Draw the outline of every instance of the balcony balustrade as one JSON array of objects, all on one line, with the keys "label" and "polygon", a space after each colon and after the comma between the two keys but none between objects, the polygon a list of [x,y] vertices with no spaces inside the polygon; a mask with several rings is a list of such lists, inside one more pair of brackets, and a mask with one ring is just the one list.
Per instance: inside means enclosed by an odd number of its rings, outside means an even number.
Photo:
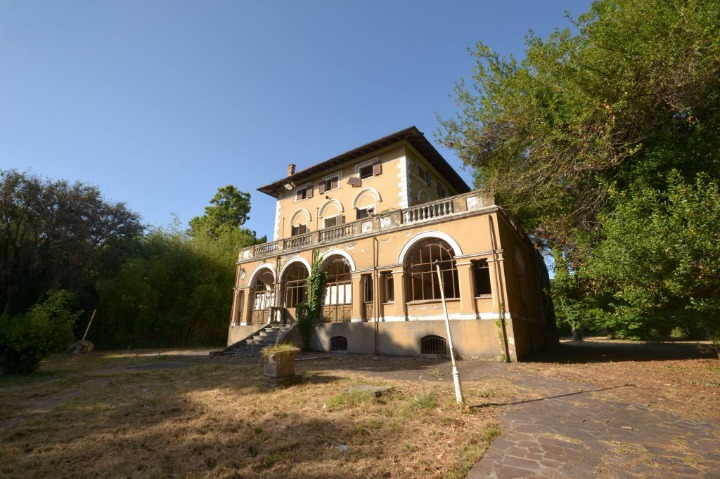
[{"label": "balcony balustrade", "polygon": [[380,213],[372,217],[312,232],[242,249],[239,253],[239,261],[263,258],[284,253],[306,249],[310,247],[339,243],[352,238],[377,234],[412,225],[416,225],[450,217],[469,214],[495,205],[494,199],[481,189],[472,192],[414,206],[404,209],[392,210]]}]

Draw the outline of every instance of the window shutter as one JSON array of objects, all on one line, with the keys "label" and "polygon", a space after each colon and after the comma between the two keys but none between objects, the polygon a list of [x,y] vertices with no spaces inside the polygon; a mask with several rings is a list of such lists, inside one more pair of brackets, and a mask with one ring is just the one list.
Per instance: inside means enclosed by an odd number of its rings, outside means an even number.
[{"label": "window shutter", "polygon": [[338,224],[344,224],[345,222],[345,217],[344,215],[340,215],[338,218]]},{"label": "window shutter", "polygon": [[313,196],[313,189],[312,184],[310,184],[307,189],[306,196],[306,198],[312,198]]},{"label": "window shutter", "polygon": [[339,177],[333,177],[331,180],[331,189],[339,188],[338,187],[338,185]]},{"label": "window shutter", "polygon": [[376,176],[381,175],[382,173],[382,164],[379,162],[373,164],[373,175]]},{"label": "window shutter", "polygon": [[323,194],[324,193],[326,189],[326,185],[325,182],[321,182],[318,187],[319,194]]},{"label": "window shutter", "polygon": [[302,190],[297,190],[296,192],[295,199],[296,201],[300,201],[302,198]]}]

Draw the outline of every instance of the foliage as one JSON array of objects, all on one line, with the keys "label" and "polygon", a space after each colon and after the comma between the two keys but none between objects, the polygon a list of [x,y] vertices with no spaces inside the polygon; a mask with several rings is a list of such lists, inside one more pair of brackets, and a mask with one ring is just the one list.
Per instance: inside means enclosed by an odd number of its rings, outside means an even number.
[{"label": "foliage", "polygon": [[601,215],[603,226],[603,240],[591,256],[590,270],[614,287],[617,297],[623,301],[619,311],[641,318],[659,316],[699,322],[710,338],[720,345],[720,300],[717,294],[720,289],[720,243],[718,239],[720,228],[720,194],[717,181],[703,174],[698,175],[693,183],[686,182],[676,170],[667,175],[667,185],[661,189],[639,184],[632,192],[612,192],[617,205],[613,212]]},{"label": "foliage", "polygon": [[652,178],[675,167],[687,178],[702,170],[717,175],[720,164],[717,153],[720,142],[720,3],[708,0],[674,0],[663,2],[648,0],[598,0],[575,24],[578,33],[557,30],[545,41],[529,33],[525,59],[503,58],[480,42],[474,53],[478,61],[470,85],[460,81],[455,90],[460,111],[455,118],[442,121],[439,136],[475,171],[477,185],[494,189],[504,203],[512,207],[527,229],[555,245],[573,244],[578,230],[593,230],[597,225],[597,216],[608,204],[608,186],[615,181],[617,188],[626,188],[638,177]]},{"label": "foliage", "polygon": [[249,219],[250,203],[250,194],[246,192],[242,192],[232,185],[228,185],[218,189],[218,191],[210,201],[211,206],[205,206],[205,215],[192,218],[189,223],[190,228],[188,232],[193,237],[201,234],[205,234],[215,238],[222,236],[223,232],[230,230],[239,229]]},{"label": "foliage", "polygon": [[33,372],[38,369],[40,363],[50,352],[62,350],[73,340],[73,327],[81,313],[70,310],[71,296],[67,291],[59,290],[50,293],[45,301],[35,305],[26,313],[11,318],[0,316],[0,369],[7,374],[25,374]]},{"label": "foliage", "polygon": [[26,311],[52,289],[67,289],[75,293],[79,301],[86,303],[92,300],[93,281],[103,273],[104,267],[127,243],[141,234],[143,229],[137,215],[129,211],[123,203],[113,203],[105,201],[97,188],[79,183],[71,184],[64,181],[52,181],[12,170],[0,170],[0,312],[10,317]]},{"label": "foliage", "polygon": [[311,339],[315,328],[319,321],[322,311],[322,307],[323,293],[326,281],[327,275],[326,271],[321,271],[321,263],[319,255],[319,250],[313,250],[313,259],[312,270],[306,281],[307,293],[307,303],[301,303],[296,306],[296,318],[298,323],[298,327],[306,350],[310,349]]},{"label": "foliage", "polygon": [[[678,322],[685,326],[716,309],[715,300],[705,292],[714,282],[700,266],[709,268],[703,248],[679,246],[700,241],[689,232],[654,236],[650,245],[637,232],[651,233],[647,226],[613,223],[613,218],[630,218],[622,208],[625,201],[651,201],[644,213],[673,217],[660,203],[670,200],[669,186],[720,176],[720,16],[720,3],[710,0],[596,0],[588,12],[572,22],[573,29],[557,30],[544,40],[529,32],[524,59],[503,58],[481,42],[473,52],[477,62],[471,81],[456,84],[457,116],[442,121],[437,137],[453,149],[474,172],[477,186],[492,189],[532,235],[539,248],[552,250],[561,261],[553,295],[560,320],[577,327],[607,327],[633,337],[661,334]],[[597,248],[613,249],[619,255],[603,270],[588,266]],[[624,263],[623,247],[645,249]],[[682,293],[682,279],[696,283],[699,275],[704,282]],[[678,247],[684,258],[675,257]],[[631,207],[641,211],[639,202]]]},{"label": "foliage", "polygon": [[103,347],[136,347],[222,344],[226,338],[231,302],[230,290],[233,283],[238,248],[257,243],[257,239],[238,230],[225,231],[216,238],[203,233],[191,238],[176,229],[157,229],[150,232],[138,245],[137,249],[126,257],[116,275],[104,278],[98,282],[100,301],[98,318],[97,339]]}]

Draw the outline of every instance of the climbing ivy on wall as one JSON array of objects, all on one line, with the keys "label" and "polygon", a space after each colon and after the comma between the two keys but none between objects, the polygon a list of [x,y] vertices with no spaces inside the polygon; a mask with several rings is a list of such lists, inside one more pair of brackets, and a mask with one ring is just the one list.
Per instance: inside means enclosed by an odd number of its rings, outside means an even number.
[{"label": "climbing ivy on wall", "polygon": [[311,271],[306,281],[307,291],[307,303],[301,303],[296,306],[296,318],[298,323],[298,327],[303,340],[305,350],[310,349],[310,344],[313,332],[320,319],[322,304],[323,291],[326,281],[327,273],[321,270],[321,264],[319,250],[315,249],[313,252],[313,258]]}]

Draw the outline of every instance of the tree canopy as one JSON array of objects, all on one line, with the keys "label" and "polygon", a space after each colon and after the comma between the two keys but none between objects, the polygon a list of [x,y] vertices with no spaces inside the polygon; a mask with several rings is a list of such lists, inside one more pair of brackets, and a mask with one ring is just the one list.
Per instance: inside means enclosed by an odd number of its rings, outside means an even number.
[{"label": "tree canopy", "polygon": [[11,315],[26,311],[41,300],[49,290],[64,289],[73,290],[80,294],[91,287],[107,257],[115,253],[123,243],[139,236],[144,231],[138,215],[128,210],[123,203],[113,203],[104,199],[97,188],[79,183],[45,180],[33,175],[12,170],[0,170],[0,313]]},{"label": "tree canopy", "polygon": [[492,189],[531,234],[539,248],[554,252],[557,271],[554,294],[560,318],[575,325],[603,318],[605,326],[626,328],[629,323],[657,326],[661,317],[672,317],[668,324],[700,320],[698,315],[677,315],[678,311],[704,311],[705,318],[717,317],[720,307],[706,292],[720,290],[720,277],[712,273],[713,249],[706,246],[720,239],[713,228],[716,180],[720,175],[720,2],[712,0],[598,0],[568,28],[555,31],[545,40],[529,32],[524,59],[503,58],[481,42],[472,53],[477,61],[471,80],[456,84],[456,102],[460,111],[452,118],[441,120],[437,136],[474,170],[476,186]]},{"label": "tree canopy", "polygon": [[525,59],[503,58],[480,42],[474,52],[477,62],[471,82],[461,82],[456,86],[457,117],[442,121],[438,136],[474,169],[478,186],[490,187],[517,213],[524,225],[542,238],[564,242],[571,241],[578,231],[596,228],[598,213],[609,204],[608,188],[629,188],[639,178],[653,185],[657,177],[675,167],[686,179],[703,170],[716,177],[720,167],[718,152],[720,145],[720,3],[712,0],[600,0],[593,3],[591,9],[574,22],[576,34],[569,29],[555,31],[546,41],[529,32]]}]

